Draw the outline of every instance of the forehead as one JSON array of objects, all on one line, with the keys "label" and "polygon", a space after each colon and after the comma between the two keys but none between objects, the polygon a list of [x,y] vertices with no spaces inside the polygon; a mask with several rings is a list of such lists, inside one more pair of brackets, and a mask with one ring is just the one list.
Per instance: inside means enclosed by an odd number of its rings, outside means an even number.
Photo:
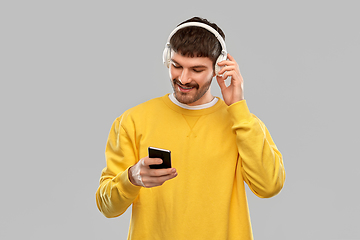
[{"label": "forehead", "polygon": [[211,59],[207,57],[194,57],[182,56],[182,55],[171,50],[171,60],[185,67],[200,66],[208,67],[211,68],[213,63]]}]

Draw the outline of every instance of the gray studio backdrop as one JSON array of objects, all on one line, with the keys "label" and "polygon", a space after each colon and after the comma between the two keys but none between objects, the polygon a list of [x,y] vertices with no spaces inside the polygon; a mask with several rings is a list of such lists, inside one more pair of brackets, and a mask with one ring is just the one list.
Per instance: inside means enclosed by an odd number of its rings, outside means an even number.
[{"label": "gray studio backdrop", "polygon": [[[0,39],[1,169],[1,222],[0,239],[126,239],[131,209],[117,219],[106,219],[96,208],[95,195],[101,171],[105,166],[104,152],[107,136],[113,120],[125,110],[142,102],[171,92],[167,69],[161,64],[162,51],[169,33],[180,22],[193,16],[201,16],[217,23],[225,31],[228,50],[238,62],[245,81],[245,94],[250,110],[264,121],[283,155],[287,176],[285,187],[279,195],[270,199],[259,199],[248,190],[248,198],[255,240],[324,239],[360,239],[359,174],[359,65],[360,45],[358,1],[183,1],[179,2],[159,1],[37,1],[0,1]],[[213,93],[220,96],[219,88],[214,81],[212,88]]]}]

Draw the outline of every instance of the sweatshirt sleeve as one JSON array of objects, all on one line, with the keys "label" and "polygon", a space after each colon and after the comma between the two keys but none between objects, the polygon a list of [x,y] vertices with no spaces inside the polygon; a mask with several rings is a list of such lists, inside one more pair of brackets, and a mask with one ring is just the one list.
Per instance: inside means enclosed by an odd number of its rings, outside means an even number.
[{"label": "sweatshirt sleeve", "polygon": [[128,169],[138,161],[136,146],[131,136],[135,136],[130,132],[135,130],[126,130],[122,125],[123,118],[121,117],[115,120],[111,128],[107,142],[105,153],[106,161],[106,166],[103,170],[101,175],[99,188],[96,193],[96,202],[99,210],[108,218],[116,217],[124,213],[137,197],[141,187],[133,185],[128,178]]},{"label": "sweatshirt sleeve", "polygon": [[284,184],[285,178],[285,173],[282,156],[276,146],[263,122],[254,115],[250,113],[245,100],[235,103],[228,107],[228,111],[231,116],[233,124],[233,130],[235,131],[238,150],[240,157],[239,163],[241,168],[243,178],[255,195],[262,198],[268,198],[274,196],[280,192]]}]

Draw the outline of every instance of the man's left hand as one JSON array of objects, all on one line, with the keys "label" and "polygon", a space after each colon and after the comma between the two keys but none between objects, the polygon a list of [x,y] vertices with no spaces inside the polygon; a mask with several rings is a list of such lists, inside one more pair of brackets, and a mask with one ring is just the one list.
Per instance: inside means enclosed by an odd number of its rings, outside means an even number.
[{"label": "man's left hand", "polygon": [[[244,99],[243,79],[240,73],[240,70],[238,65],[234,58],[229,54],[228,55],[228,60],[221,61],[221,62],[217,64],[220,66],[225,66],[219,71],[219,75],[223,75],[220,77],[221,76],[216,76],[217,81],[220,87],[225,103],[229,106],[234,103],[240,101]],[[231,77],[231,82],[229,86],[226,86],[225,81],[228,77]]]}]

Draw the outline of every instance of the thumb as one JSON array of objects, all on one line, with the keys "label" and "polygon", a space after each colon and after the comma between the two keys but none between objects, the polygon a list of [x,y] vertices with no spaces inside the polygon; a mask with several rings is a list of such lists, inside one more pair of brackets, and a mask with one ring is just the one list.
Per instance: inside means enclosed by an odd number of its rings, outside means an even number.
[{"label": "thumb", "polygon": [[161,164],[163,162],[162,159],[158,158],[151,158],[147,156],[147,158],[146,156],[143,160],[142,166],[143,165],[147,167],[150,165],[157,164]]},{"label": "thumb", "polygon": [[223,76],[218,76],[217,74],[216,78],[219,86],[221,90],[221,91],[225,89],[226,89],[226,87],[225,80]]}]

